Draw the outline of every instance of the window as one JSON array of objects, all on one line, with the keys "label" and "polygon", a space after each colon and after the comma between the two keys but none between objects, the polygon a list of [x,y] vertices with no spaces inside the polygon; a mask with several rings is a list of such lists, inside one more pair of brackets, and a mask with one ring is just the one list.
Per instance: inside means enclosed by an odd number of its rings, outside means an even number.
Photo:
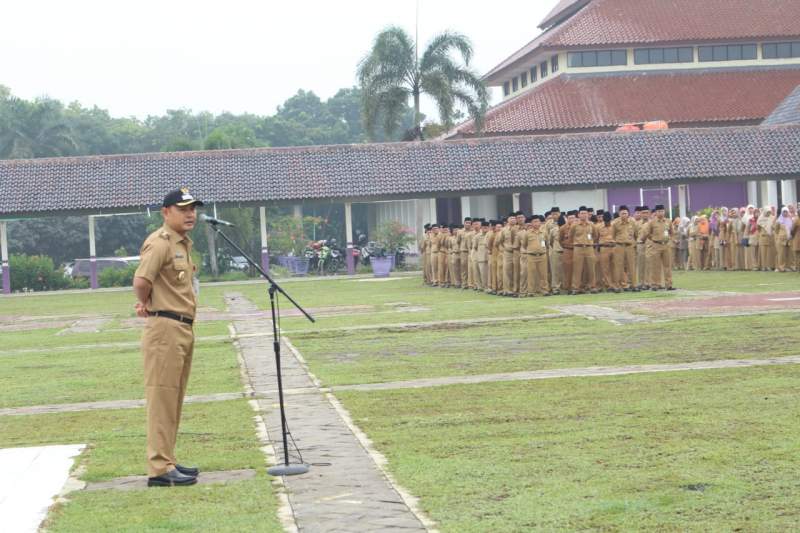
[{"label": "window", "polygon": [[791,43],[770,43],[762,45],[762,55],[764,59],[777,59],[796,58],[800,57],[800,42],[793,42]]},{"label": "window", "polygon": [[510,92],[510,82],[507,81],[503,83],[503,92],[504,96],[509,96]]},{"label": "window", "polygon": [[549,62],[545,61],[540,64],[541,79],[547,77],[548,73],[548,63]]},{"label": "window", "polygon": [[572,68],[592,67],[599,66],[603,67],[608,66],[614,66],[627,65],[627,50],[605,50],[601,51],[591,51],[568,53],[568,66]]},{"label": "window", "polygon": [[535,66],[530,69],[530,81],[533,85],[537,80],[537,76],[538,70]]},{"label": "window", "polygon": [[750,60],[756,59],[757,55],[757,48],[755,44],[745,44],[741,45],[738,44],[734,45],[699,46],[698,50],[698,54],[700,62],[723,61]]},{"label": "window", "polygon": [[554,55],[551,59],[551,72],[556,73],[559,69],[559,60],[558,55]]},{"label": "window", "polygon": [[660,48],[638,49],[634,49],[634,63],[638,65],[643,64],[681,63],[693,62],[693,47],[671,47],[669,48]]},{"label": "window", "polygon": [[528,76],[527,72],[525,72],[520,75],[520,79],[521,87],[523,88],[527,86],[528,84]]},{"label": "window", "polygon": [[512,80],[512,91],[514,92],[518,91],[519,87],[519,81],[518,77],[514,77]]}]

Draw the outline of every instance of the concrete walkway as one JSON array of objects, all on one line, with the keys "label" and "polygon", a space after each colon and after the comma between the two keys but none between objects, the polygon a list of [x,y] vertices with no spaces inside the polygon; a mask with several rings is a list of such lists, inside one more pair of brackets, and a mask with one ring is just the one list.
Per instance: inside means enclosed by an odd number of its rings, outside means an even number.
[{"label": "concrete walkway", "polygon": [[430,387],[451,385],[530,380],[576,377],[595,377],[647,373],[717,369],[800,364],[800,355],[765,359],[748,359],[705,361],[670,364],[632,365],[613,367],[591,367],[560,369],[477,375],[444,377],[380,383],[336,386],[331,388],[332,392],[341,391],[368,391]]},{"label": "concrete walkway", "polygon": [[[327,532],[331,531],[368,532],[405,530],[426,531],[423,521],[430,523],[412,509],[414,502],[392,482],[376,462],[381,460],[377,453],[367,448],[347,422],[345,411],[320,389],[312,393],[286,397],[286,409],[290,430],[305,462],[311,464],[311,471],[304,475],[283,477],[283,481],[294,521],[299,531]],[[283,453],[277,395],[274,391],[276,372],[271,339],[267,337],[246,337],[247,334],[262,332],[271,325],[263,320],[242,320],[234,323],[244,370],[243,377],[254,394],[265,397],[256,401],[276,456],[282,462]],[[283,380],[286,387],[296,389],[318,389],[317,384],[285,343],[282,355]],[[253,308],[253,304],[239,295],[230,294],[225,298],[232,312],[245,312]],[[290,444],[292,462],[300,461]]]}]

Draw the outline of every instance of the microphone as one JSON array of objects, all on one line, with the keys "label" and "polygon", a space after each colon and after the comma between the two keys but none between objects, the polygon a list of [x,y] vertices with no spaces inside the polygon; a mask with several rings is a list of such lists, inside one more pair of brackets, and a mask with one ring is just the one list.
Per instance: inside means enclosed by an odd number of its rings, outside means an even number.
[{"label": "microphone", "polygon": [[200,214],[200,219],[205,222],[214,225],[220,225],[232,227],[236,227],[234,224],[227,221],[210,217],[204,214]]}]

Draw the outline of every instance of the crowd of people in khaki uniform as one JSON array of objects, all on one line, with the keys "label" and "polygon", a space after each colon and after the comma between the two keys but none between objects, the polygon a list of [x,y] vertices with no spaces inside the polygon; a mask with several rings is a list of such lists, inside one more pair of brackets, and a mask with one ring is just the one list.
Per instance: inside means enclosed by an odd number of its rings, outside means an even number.
[{"label": "crowd of people in khaki uniform", "polygon": [[564,213],[556,206],[543,215],[526,216],[521,212],[510,213],[504,220],[465,219],[463,225],[443,224],[425,224],[421,251],[424,280],[430,286],[472,289],[502,296],[520,297],[648,290],[673,290],[672,269],[697,269],[800,271],[800,220],[793,205],[783,209],[779,217],[771,209],[756,210],[752,207],[713,210],[710,221],[704,214],[693,218],[667,218],[663,204],[651,210],[646,206],[636,206],[632,213],[627,206],[620,206],[616,213],[584,207]]}]

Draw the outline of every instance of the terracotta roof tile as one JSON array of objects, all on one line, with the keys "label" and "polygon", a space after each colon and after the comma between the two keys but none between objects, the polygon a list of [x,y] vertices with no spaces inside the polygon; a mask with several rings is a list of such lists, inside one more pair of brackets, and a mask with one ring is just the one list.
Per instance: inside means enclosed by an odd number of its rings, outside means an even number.
[{"label": "terracotta roof tile", "polygon": [[762,176],[775,179],[800,174],[800,125],[683,129],[628,133],[615,132],[471,139],[454,141],[214,151],[0,161],[0,215],[7,217],[53,213],[115,211],[160,205],[164,192],[185,184],[203,201],[225,203],[259,203],[284,201],[361,199],[372,200],[402,197],[427,197],[458,191],[468,194],[486,194],[523,190],[678,182],[690,182],[697,179],[750,179]]},{"label": "terracotta roof tile", "polygon": [[[502,103],[491,109],[486,116],[484,131],[489,134],[612,127],[631,122],[662,120],[673,123],[729,122],[764,119],[800,82],[800,68],[773,68],[746,70],[711,70],[655,71],[608,75],[583,75],[565,74]],[[474,133],[474,123],[468,122],[456,129],[458,133]]]},{"label": "terracotta roof tile", "polygon": [[561,24],[543,33],[495,67],[483,77],[490,83],[498,81],[494,78],[502,71],[537,51],[615,45],[652,45],[658,43],[694,43],[710,41],[733,41],[800,37],[800,1],[794,0],[593,0],[590,4]]}]

